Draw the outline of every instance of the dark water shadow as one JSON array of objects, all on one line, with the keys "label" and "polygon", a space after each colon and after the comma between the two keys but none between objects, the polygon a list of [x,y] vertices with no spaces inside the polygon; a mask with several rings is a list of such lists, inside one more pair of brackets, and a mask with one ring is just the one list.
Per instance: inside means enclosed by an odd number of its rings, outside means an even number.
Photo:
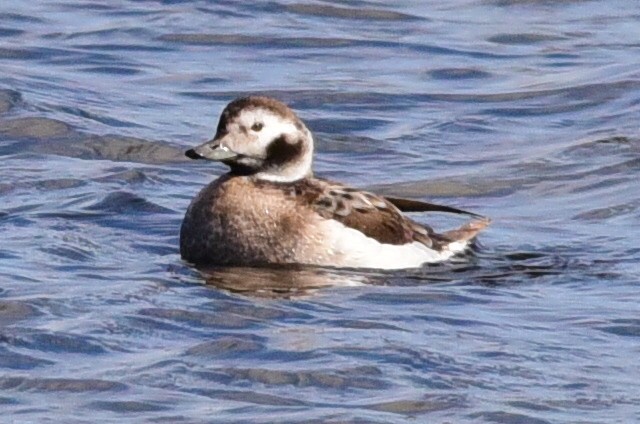
[{"label": "dark water shadow", "polygon": [[[64,122],[55,119],[39,117],[24,117],[0,120],[0,138],[4,142],[0,149],[0,155],[9,155],[30,153],[56,155],[83,159],[98,160],[124,161],[148,164],[180,163],[188,160],[184,155],[182,147],[165,142],[111,134],[103,135],[94,135],[83,132]],[[0,111],[3,106],[0,95]]]},{"label": "dark water shadow", "polygon": [[476,247],[474,252],[469,252],[465,257],[455,257],[450,261],[439,264],[433,264],[422,268],[415,273],[407,274],[401,280],[394,280],[395,284],[403,285],[448,284],[483,287],[505,287],[535,284],[564,284],[581,286],[590,282],[597,283],[603,281],[611,282],[625,279],[625,271],[619,268],[622,258],[604,257],[600,253],[589,251],[587,246],[563,245],[547,245],[534,248],[512,250],[510,246],[505,246],[488,248]]}]

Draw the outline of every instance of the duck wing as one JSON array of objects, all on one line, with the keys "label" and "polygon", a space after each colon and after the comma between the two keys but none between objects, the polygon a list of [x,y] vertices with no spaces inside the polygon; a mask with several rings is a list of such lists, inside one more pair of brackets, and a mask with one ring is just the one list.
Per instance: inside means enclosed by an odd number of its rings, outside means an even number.
[{"label": "duck wing", "polygon": [[386,200],[395,206],[401,211],[406,212],[441,212],[457,214],[461,214],[484,219],[485,217],[481,215],[461,209],[450,206],[437,204],[411,199],[384,196]]},{"label": "duck wing", "polygon": [[350,228],[357,230],[381,243],[396,245],[402,245],[417,241],[430,248],[440,250],[444,244],[448,244],[448,240],[437,234],[428,226],[420,224],[403,215],[400,209],[383,197],[375,194],[346,186],[342,184],[315,178],[308,178],[295,183],[295,194],[307,204],[311,204],[315,211],[322,217],[335,220]]}]

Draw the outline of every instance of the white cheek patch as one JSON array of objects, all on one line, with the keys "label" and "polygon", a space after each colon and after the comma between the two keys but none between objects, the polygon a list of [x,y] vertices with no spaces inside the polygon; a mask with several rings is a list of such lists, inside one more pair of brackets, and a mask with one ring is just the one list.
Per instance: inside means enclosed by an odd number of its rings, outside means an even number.
[{"label": "white cheek patch", "polygon": [[[292,122],[273,115],[273,114],[261,112],[255,114],[254,120],[248,127],[249,129],[254,122],[260,122],[263,124],[263,128],[259,131],[254,133],[257,135],[257,142],[262,149],[266,151],[270,143],[276,139],[284,135],[294,135],[298,133],[299,129]],[[252,132],[254,131],[250,130],[248,131]]]},{"label": "white cheek patch", "polygon": [[[311,169],[313,150],[313,140],[309,131],[303,126],[299,125],[293,120],[264,109],[258,108],[243,111],[236,122],[237,130],[244,134],[246,142],[238,152],[260,159],[265,159],[272,143],[284,136],[287,142],[299,142],[301,137],[304,137],[305,148],[302,155],[280,164],[274,168],[260,169],[256,176],[261,179],[278,182],[295,181],[311,174]],[[257,123],[262,124],[261,130],[257,131],[251,128]]]}]

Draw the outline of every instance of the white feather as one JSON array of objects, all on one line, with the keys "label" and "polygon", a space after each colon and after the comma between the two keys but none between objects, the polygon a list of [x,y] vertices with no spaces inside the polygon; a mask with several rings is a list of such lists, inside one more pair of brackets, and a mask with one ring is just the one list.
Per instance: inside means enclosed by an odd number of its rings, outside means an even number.
[{"label": "white feather", "polygon": [[468,244],[467,240],[454,242],[441,251],[431,249],[418,242],[414,242],[403,245],[394,245],[381,243],[357,230],[350,228],[335,220],[326,220],[321,223],[322,230],[327,236],[328,254],[333,258],[336,266],[343,267],[382,269],[397,269],[416,268],[426,263],[433,263],[445,261],[455,254],[465,249]]},{"label": "white feather", "polygon": [[259,179],[275,182],[291,182],[305,177],[311,174],[312,161],[313,155],[313,139],[311,133],[306,129],[305,133],[301,133],[300,129],[290,120],[263,109],[256,109],[241,113],[240,121],[246,128],[250,128],[255,122],[260,122],[264,125],[260,131],[255,133],[257,137],[256,148],[256,154],[264,153],[272,141],[282,136],[288,136],[292,140],[297,140],[301,135],[306,137],[309,150],[295,162],[289,163],[286,168],[280,169],[276,172],[263,171],[256,174]]}]

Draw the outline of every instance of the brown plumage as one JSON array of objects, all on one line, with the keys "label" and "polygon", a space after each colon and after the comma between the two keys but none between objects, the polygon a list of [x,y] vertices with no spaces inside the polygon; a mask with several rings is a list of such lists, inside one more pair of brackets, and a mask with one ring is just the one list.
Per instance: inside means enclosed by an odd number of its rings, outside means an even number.
[{"label": "brown plumage", "polygon": [[221,161],[230,166],[231,171],[205,187],[189,206],[181,229],[180,244],[182,257],[191,262],[202,264],[251,265],[282,263],[301,263],[331,266],[391,268],[415,267],[422,263],[444,260],[459,251],[490,222],[484,217],[454,230],[439,234],[428,226],[420,224],[405,216],[402,211],[439,211],[477,215],[448,206],[436,205],[415,200],[384,197],[323,179],[313,177],[311,166],[313,150],[312,135],[291,109],[276,100],[264,97],[248,97],[233,101],[223,111],[214,139],[188,151],[186,156]]}]

